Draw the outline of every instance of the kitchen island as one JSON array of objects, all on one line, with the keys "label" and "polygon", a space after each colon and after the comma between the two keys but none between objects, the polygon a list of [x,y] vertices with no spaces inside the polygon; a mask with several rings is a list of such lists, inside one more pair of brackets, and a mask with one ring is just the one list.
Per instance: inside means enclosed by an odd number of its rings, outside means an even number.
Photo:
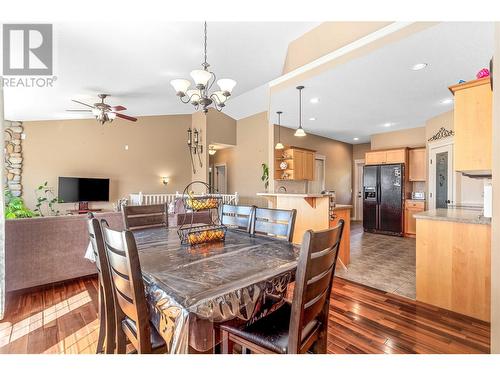
[{"label": "kitchen island", "polygon": [[437,209],[414,214],[417,222],[416,229],[416,281],[417,285],[416,300],[440,307],[485,321],[490,321],[490,267],[491,245],[491,219],[483,217],[480,210],[454,208],[452,209]]},{"label": "kitchen island", "polygon": [[286,210],[297,209],[297,214],[293,238],[293,242],[297,244],[301,244],[304,232],[310,229],[315,231],[327,229],[332,226],[336,225],[340,219],[344,219],[345,223],[343,237],[341,243],[339,257],[344,265],[349,264],[350,254],[350,217],[351,205],[336,205],[330,208],[330,195],[326,194],[275,193],[257,193],[257,195],[267,199],[271,208],[286,209]]}]

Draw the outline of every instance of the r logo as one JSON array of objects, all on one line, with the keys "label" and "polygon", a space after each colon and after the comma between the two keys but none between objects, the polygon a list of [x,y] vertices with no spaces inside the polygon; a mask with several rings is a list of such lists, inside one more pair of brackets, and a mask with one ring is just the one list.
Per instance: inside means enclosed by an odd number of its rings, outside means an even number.
[{"label": "r logo", "polygon": [[3,24],[3,72],[4,76],[15,75],[52,75],[53,67],[53,45],[52,24]]}]

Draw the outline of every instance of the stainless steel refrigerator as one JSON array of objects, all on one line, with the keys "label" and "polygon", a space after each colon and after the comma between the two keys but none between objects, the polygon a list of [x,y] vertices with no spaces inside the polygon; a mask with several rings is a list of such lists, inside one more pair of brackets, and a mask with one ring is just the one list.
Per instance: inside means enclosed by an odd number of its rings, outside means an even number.
[{"label": "stainless steel refrigerator", "polygon": [[404,164],[392,164],[390,165],[376,165],[364,167],[363,182],[363,226],[365,231],[403,236],[403,232]]}]

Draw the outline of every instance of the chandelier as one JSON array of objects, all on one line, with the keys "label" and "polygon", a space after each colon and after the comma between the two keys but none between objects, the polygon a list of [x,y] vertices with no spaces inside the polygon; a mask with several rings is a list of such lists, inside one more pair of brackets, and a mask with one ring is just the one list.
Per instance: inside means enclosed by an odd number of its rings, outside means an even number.
[{"label": "chandelier", "polygon": [[201,64],[203,69],[193,70],[190,74],[194,82],[194,88],[190,89],[192,83],[186,79],[175,79],[170,82],[174,88],[177,95],[184,104],[191,103],[197,111],[200,106],[205,114],[208,110],[211,105],[220,112],[223,108],[232,91],[236,84],[236,81],[229,79],[221,79],[217,80],[217,84],[220,90],[211,92],[212,86],[216,81],[216,75],[208,69],[210,66],[207,61],[207,24],[205,21],[204,26],[204,62]]}]

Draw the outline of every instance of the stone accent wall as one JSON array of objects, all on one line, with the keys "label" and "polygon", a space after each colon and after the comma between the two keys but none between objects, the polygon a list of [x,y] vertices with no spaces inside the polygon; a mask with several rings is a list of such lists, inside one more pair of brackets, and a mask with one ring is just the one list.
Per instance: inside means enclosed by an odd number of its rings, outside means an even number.
[{"label": "stone accent wall", "polygon": [[4,132],[4,140],[5,144],[4,149],[5,160],[4,183],[5,187],[12,192],[14,196],[22,196],[22,166],[23,162],[22,151],[22,139],[23,127],[21,122],[17,122],[5,121],[3,130]]}]

